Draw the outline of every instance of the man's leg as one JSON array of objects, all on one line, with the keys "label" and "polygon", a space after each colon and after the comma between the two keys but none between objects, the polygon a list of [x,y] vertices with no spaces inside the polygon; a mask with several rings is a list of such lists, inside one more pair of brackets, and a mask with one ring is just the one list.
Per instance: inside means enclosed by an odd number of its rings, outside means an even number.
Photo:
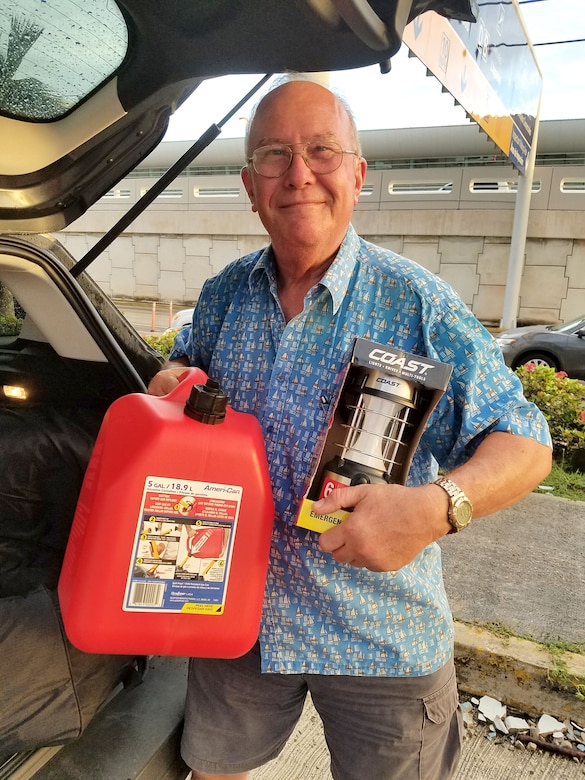
[{"label": "man's leg", "polygon": [[293,730],[302,712],[307,688],[306,683],[300,675],[262,674],[260,670],[260,653],[257,645],[251,652],[238,659],[191,659],[185,713],[185,723],[181,745],[181,754],[197,780],[219,780],[226,777],[230,780],[244,780],[250,770],[265,764],[279,754]]},{"label": "man's leg", "polygon": [[461,722],[453,661],[429,676],[404,678],[306,676],[313,702],[323,721],[327,743],[331,754],[331,769],[334,780],[449,780],[454,776],[461,751]]}]

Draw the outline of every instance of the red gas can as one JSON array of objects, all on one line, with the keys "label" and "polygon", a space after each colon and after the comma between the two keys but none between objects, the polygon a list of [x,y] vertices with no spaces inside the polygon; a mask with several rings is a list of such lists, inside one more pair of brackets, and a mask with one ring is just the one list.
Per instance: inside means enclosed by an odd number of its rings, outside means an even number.
[{"label": "red gas can", "polygon": [[188,368],[177,387],[165,397],[133,393],[116,400],[105,415],[83,483],[64,560],[58,589],[65,630],[72,643],[83,651],[97,653],[215,657],[236,657],[250,650],[258,636],[274,511],[262,430],[254,416],[232,410],[220,388],[199,369]]}]

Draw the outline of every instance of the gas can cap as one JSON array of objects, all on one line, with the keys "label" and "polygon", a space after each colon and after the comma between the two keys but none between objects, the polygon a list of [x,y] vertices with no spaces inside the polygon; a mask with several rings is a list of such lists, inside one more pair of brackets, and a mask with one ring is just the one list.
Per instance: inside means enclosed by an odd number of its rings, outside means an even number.
[{"label": "gas can cap", "polygon": [[190,396],[185,405],[184,411],[186,415],[200,422],[212,425],[223,422],[225,417],[228,400],[227,396],[220,387],[218,382],[208,377],[205,385],[193,385]]}]

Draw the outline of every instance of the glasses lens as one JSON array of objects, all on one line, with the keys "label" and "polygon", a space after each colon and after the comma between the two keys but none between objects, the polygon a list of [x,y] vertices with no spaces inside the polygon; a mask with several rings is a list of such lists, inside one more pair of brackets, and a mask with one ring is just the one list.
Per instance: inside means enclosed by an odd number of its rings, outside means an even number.
[{"label": "glasses lens", "polygon": [[258,174],[267,177],[279,177],[286,171],[290,163],[292,156],[292,151],[288,146],[275,144],[256,149],[252,156],[252,160],[254,168]]},{"label": "glasses lens", "polygon": [[306,145],[304,156],[311,170],[316,173],[329,173],[334,171],[340,166],[343,152],[341,147],[336,142],[329,142],[315,141]]},{"label": "glasses lens", "polygon": [[294,154],[300,154],[309,168],[315,173],[324,174],[335,171],[341,164],[344,149],[335,142],[314,141],[305,144],[303,150],[293,151],[290,146],[283,144],[273,144],[257,148],[253,153],[252,158],[253,167],[257,173],[265,177],[274,178],[282,176],[289,167]]}]

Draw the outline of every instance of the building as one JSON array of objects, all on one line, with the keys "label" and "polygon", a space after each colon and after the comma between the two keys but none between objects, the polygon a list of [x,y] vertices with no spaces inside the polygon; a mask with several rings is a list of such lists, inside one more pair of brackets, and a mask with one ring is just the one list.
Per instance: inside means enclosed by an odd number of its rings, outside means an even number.
[{"label": "building", "polygon": [[[355,227],[363,237],[410,257],[451,283],[482,322],[498,324],[502,315],[518,174],[476,124],[447,127],[398,129],[362,132],[359,137],[370,169],[353,219]],[[112,297],[172,302],[177,307],[193,305],[205,280],[235,258],[264,245],[268,239],[257,215],[253,214],[238,172],[244,160],[243,139],[216,139],[90,267],[90,273]],[[585,120],[541,121],[518,313],[518,323],[569,321],[585,312]],[[135,170],[59,236],[77,260],[116,222],[189,147],[189,143],[164,142]]]}]

